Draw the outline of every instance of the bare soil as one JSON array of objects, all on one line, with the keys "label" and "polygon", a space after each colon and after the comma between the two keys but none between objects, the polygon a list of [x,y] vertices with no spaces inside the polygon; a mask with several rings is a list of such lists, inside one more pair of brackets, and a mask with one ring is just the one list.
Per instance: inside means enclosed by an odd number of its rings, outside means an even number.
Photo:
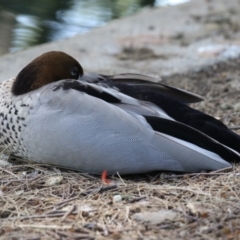
[{"label": "bare soil", "polygon": [[[104,184],[100,177],[52,167],[34,164],[26,164],[13,159],[10,161],[13,165],[7,168],[0,167],[0,239],[152,239],[240,239],[240,165],[235,166],[232,170],[219,172],[183,175],[176,175],[172,173],[155,173],[133,176],[121,176],[110,177],[110,184]],[[193,106],[206,112],[221,120],[231,128],[238,128],[240,124],[240,58],[230,61],[211,66],[196,72],[190,72],[184,75],[176,75],[162,79],[165,83],[183,88],[205,96],[207,100]]]}]

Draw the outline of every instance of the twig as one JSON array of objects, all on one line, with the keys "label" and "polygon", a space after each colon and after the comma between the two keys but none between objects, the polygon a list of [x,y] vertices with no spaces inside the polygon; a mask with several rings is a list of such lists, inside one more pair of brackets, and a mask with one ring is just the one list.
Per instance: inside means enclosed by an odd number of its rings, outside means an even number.
[{"label": "twig", "polygon": [[29,179],[23,179],[27,182],[21,184],[21,185],[16,186],[15,188],[10,190],[8,193],[10,193],[14,191],[14,192],[18,189],[24,186],[25,185],[30,183],[40,178],[40,176],[38,176],[34,178],[27,180]]},{"label": "twig", "polygon": [[21,180],[21,178],[18,178],[20,177],[10,171],[7,170],[1,167],[0,166],[0,170],[1,170],[15,177],[19,180]]},{"label": "twig", "polygon": [[197,177],[200,176],[218,176],[226,174],[224,173],[193,173],[191,174],[187,174],[175,175],[165,176],[164,179],[180,178],[184,178],[197,176]]},{"label": "twig", "polygon": [[172,175],[168,175],[163,178],[165,179],[180,178],[187,177],[202,176],[217,176],[226,174],[226,171],[228,171],[232,169],[232,167],[228,167],[226,168],[217,170],[212,172],[206,173],[205,172],[201,173],[194,173],[188,174]]},{"label": "twig", "polygon": [[239,130],[240,128],[240,126],[237,126],[233,127],[229,127],[230,130]]},{"label": "twig", "polygon": [[124,181],[121,177],[119,173],[117,171],[117,174],[119,178],[124,185],[125,187],[126,185]]},{"label": "twig", "polygon": [[[9,146],[3,149],[0,153],[1,154],[2,154],[7,150],[13,146],[11,145],[9,145]],[[9,153],[9,155],[8,158],[10,155]]]},{"label": "twig", "polygon": [[54,229],[66,230],[74,228],[73,227],[73,225],[66,225],[62,226],[56,225],[50,225],[34,224],[18,224],[15,226],[22,228],[39,228]]},{"label": "twig", "polygon": [[75,200],[79,198],[79,196],[86,196],[94,192],[98,192],[100,193],[113,189],[117,188],[117,185],[108,185],[110,186],[105,186],[100,188],[100,189],[89,190],[81,193],[77,196],[70,198],[54,205],[58,208],[63,205],[70,202]]},{"label": "twig", "polygon": [[62,221],[64,221],[67,217],[69,215],[76,209],[76,206],[75,205],[71,206],[71,207],[64,215],[61,220]]},{"label": "twig", "polygon": [[104,186],[99,189],[99,193],[101,193],[109,190],[116,189],[118,187],[115,183],[114,185]]},{"label": "twig", "polygon": [[86,196],[94,192],[98,192],[100,193],[113,189],[117,188],[117,185],[108,185],[110,186],[105,186],[100,188],[100,189],[89,190],[81,193],[79,195],[68,199],[56,204],[55,206],[58,208],[64,204],[68,203],[79,198],[79,196]]},{"label": "twig", "polygon": [[145,197],[147,196],[143,196],[141,197],[135,198],[128,201],[130,203],[134,203],[140,201],[147,198]]},{"label": "twig", "polygon": [[79,198],[79,196],[74,196],[76,197],[70,198],[68,199],[56,204],[56,206],[58,206],[59,208],[59,206],[69,202],[75,200]]},{"label": "twig", "polygon": [[217,170],[212,172],[213,173],[217,173],[226,172],[232,170],[233,167],[231,166],[232,167],[228,167]]},{"label": "twig", "polygon": [[[150,183],[154,182],[155,179],[161,175],[162,174],[157,173],[159,174],[157,174],[151,179]],[[149,174],[148,176],[150,177]]]},{"label": "twig", "polygon": [[95,189],[91,190],[87,190],[87,191],[81,193],[80,195],[85,196],[86,196],[93,193],[100,193],[110,190],[117,188],[118,186],[114,184],[114,185],[103,186],[100,188]]},{"label": "twig", "polygon": [[[17,220],[21,219],[19,220],[27,219],[42,218],[49,218],[60,217],[65,216],[63,215],[67,213],[65,212],[60,212],[51,214],[35,215],[29,216],[11,217],[7,219],[9,220]],[[77,214],[77,212],[73,212],[70,214]]]}]

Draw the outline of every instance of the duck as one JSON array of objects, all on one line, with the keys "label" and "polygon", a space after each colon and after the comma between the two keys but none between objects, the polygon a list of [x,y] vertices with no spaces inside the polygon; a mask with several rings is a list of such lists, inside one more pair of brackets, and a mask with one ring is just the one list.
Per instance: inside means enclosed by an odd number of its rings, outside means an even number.
[{"label": "duck", "polygon": [[115,75],[104,75],[96,73],[84,73],[83,69],[79,62],[68,54],[58,51],[49,51],[36,58],[21,70],[16,77],[3,81],[0,86],[0,148],[10,150],[11,154],[31,162],[54,165],[63,168],[96,174],[101,174],[104,170],[109,174],[139,174],[155,171],[190,172],[213,171],[231,167],[233,163],[240,163],[240,137],[229,129],[221,122],[211,116],[190,107],[190,103],[204,100],[201,96],[187,91],[160,83],[158,79],[146,75],[128,73]]}]

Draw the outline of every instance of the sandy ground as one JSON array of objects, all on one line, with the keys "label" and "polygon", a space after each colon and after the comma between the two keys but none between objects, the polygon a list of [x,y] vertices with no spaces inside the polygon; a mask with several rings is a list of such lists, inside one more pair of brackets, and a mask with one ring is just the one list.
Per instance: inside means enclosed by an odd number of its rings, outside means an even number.
[{"label": "sandy ground", "polygon": [[[124,177],[117,176],[111,177],[108,185],[104,184],[99,176],[88,175],[49,166],[26,164],[13,159],[9,161],[14,165],[0,168],[0,239],[162,239],[240,239],[240,165],[236,166],[231,170],[215,173],[207,173],[188,175],[175,175],[171,173],[155,173],[143,175]],[[174,8],[170,7],[166,10],[146,10],[136,16],[111,23],[107,26],[92,33],[62,42],[45,45],[27,50],[21,53],[10,54],[0,58],[0,76],[7,77],[14,74],[32,58],[41,52],[60,48],[78,58],[88,70],[107,72],[120,72],[128,70],[161,76],[164,83],[183,88],[204,96],[206,100],[193,106],[216,117],[240,134],[240,61],[238,54],[240,23],[239,24],[240,5],[238,1],[212,0],[213,1],[196,0],[189,4]],[[180,19],[178,27],[172,24],[170,28],[159,27],[153,35],[158,36],[161,29],[164,44],[159,44],[159,38],[151,37],[146,44],[146,32],[155,29],[145,22],[149,17],[160,13],[167,24],[170,12],[172,19]],[[131,31],[131,19],[142,19],[142,30]],[[123,34],[121,22],[129,25]],[[114,36],[110,32],[115,30],[120,32]],[[4,159],[9,156],[2,154],[1,158]],[[13,71],[9,70],[14,66]]]}]

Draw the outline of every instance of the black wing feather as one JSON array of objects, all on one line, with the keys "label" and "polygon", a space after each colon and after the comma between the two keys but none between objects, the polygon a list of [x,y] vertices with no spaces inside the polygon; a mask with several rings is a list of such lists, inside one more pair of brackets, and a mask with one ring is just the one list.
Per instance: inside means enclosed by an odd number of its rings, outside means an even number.
[{"label": "black wing feather", "polygon": [[195,129],[181,123],[173,121],[166,119],[150,116],[144,116],[147,121],[152,127],[155,131],[163,133],[174,137],[188,142],[196,145],[209,151],[214,152],[220,156],[227,161],[231,162],[235,162],[239,163],[240,161],[240,156],[234,152],[224,146],[220,144],[216,141],[210,138],[206,135],[200,132]]}]

